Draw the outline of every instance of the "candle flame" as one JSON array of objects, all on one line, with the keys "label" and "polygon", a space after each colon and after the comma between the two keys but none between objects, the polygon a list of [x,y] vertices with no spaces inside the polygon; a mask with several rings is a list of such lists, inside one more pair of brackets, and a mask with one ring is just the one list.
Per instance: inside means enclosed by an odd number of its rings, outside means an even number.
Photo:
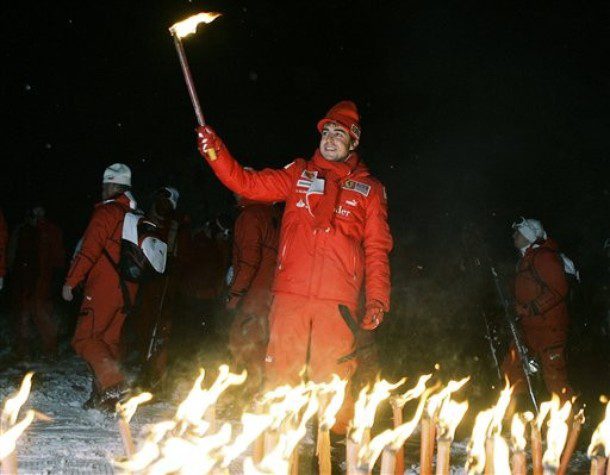
[{"label": "candle flame", "polygon": [[402,406],[407,402],[411,400],[419,398],[423,394],[426,389],[427,382],[431,379],[432,375],[433,374],[421,375],[416,385],[412,388],[408,390],[397,398]]},{"label": "candle flame", "polygon": [[604,418],[597,427],[592,435],[591,441],[586,454],[591,458],[600,455],[607,457],[610,452],[610,401],[606,405],[605,414]]},{"label": "candle flame", "polygon": [[443,404],[438,415],[438,439],[453,440],[456,429],[468,409],[468,402],[466,401],[459,403],[449,398]]},{"label": "candle flame", "polygon": [[23,379],[19,390],[15,396],[6,400],[4,406],[2,413],[2,421],[3,425],[7,424],[11,426],[15,424],[19,414],[20,409],[27,400],[29,396],[32,384],[32,378],[34,374],[33,372],[28,372]]},{"label": "candle flame", "polygon": [[522,414],[514,414],[512,419],[511,426],[511,445],[514,452],[524,451],[526,446],[525,430],[525,426],[526,422]]},{"label": "candle flame", "polygon": [[19,438],[35,418],[35,411],[31,410],[28,410],[22,420],[14,424],[0,436],[0,460],[2,460],[13,452],[16,448],[16,443]]},{"label": "candle flame", "polygon": [[223,459],[221,466],[225,469],[246,450],[271,424],[273,420],[272,416],[267,414],[256,414],[244,413],[241,418],[242,426],[242,431],[235,439],[231,445],[227,445],[222,449]]},{"label": "candle flame", "polygon": [[560,408],[560,401],[559,396],[553,394],[551,402],[550,411],[547,433],[547,450],[544,452],[543,461],[544,466],[554,471],[559,467],[561,455],[565,445],[568,433],[568,426],[566,422],[571,413],[572,405],[570,401],[566,401],[564,405]]},{"label": "candle flame", "polygon": [[450,380],[448,384],[438,393],[432,396],[428,399],[428,403],[426,411],[428,416],[432,419],[434,419],[438,410],[446,399],[450,397],[450,395],[459,390],[470,380],[470,375],[458,381]]},{"label": "candle flame", "polygon": [[328,383],[321,388],[321,395],[327,393],[331,395],[329,400],[325,407],[322,408],[323,410],[319,423],[322,430],[330,429],[336,423],[336,416],[343,403],[344,398],[347,385],[347,380],[341,380],[338,375],[333,375],[331,382]]},{"label": "candle flame", "polygon": [[131,398],[123,404],[117,402],[117,412],[126,422],[130,422],[137,409],[140,404],[150,401],[152,398],[152,394],[148,392],[144,392],[140,394]]},{"label": "candle flame", "polygon": [[502,431],[502,422],[511,399],[513,389],[507,380],[505,387],[501,392],[500,396],[496,404],[493,409],[493,418],[489,427],[488,436],[495,434],[500,434]]},{"label": "candle flame", "polygon": [[428,390],[421,395],[420,401],[413,417],[411,420],[393,429],[389,429],[375,436],[370,442],[360,449],[358,456],[358,465],[363,467],[372,468],[383,450],[388,449],[395,452],[401,448],[417,427],[423,413],[428,395]]},{"label": "candle flame", "polygon": [[494,414],[493,407],[487,410],[479,412],[475,420],[471,438],[468,443],[467,448],[468,457],[467,458],[466,470],[468,474],[478,474],[483,472],[486,462],[486,458],[485,445],[488,431],[493,419]]},{"label": "candle flame", "polygon": [[350,436],[354,442],[359,443],[363,442],[364,433],[373,426],[377,408],[379,404],[390,396],[390,391],[399,387],[405,382],[405,377],[393,385],[385,380],[377,381],[369,394],[367,386],[360,391],[359,397],[355,404],[353,424]]},{"label": "candle flame", "polygon": [[182,21],[176,23],[169,28],[171,33],[179,38],[183,38],[196,32],[198,27],[202,23],[209,24],[221,15],[220,13],[212,12],[201,12],[190,17]]},{"label": "candle flame", "polygon": [[500,475],[509,475],[511,472],[509,460],[509,448],[506,441],[499,433],[495,433],[492,437],[494,449],[493,450],[493,471],[492,473]]}]

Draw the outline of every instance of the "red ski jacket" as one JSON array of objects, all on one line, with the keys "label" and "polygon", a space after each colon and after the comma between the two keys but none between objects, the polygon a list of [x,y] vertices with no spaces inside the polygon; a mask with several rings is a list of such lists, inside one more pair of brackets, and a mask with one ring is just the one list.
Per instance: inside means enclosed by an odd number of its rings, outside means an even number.
[{"label": "red ski jacket", "polygon": [[[389,310],[390,277],[389,254],[393,243],[387,220],[387,203],[385,189],[378,180],[371,176],[365,165],[353,153],[348,165],[334,164],[323,159],[317,152],[311,160],[298,159],[280,170],[268,169],[257,172],[243,169],[223,145],[216,160],[208,161],[218,177],[229,189],[251,200],[267,202],[285,201],[286,205],[282,222],[278,260],[273,287],[274,293],[287,293],[342,302],[356,306],[364,283],[366,303],[378,301],[385,311]],[[334,196],[334,203],[328,204],[327,196]],[[337,167],[336,171],[329,167]]]},{"label": "red ski jacket", "polygon": [[107,200],[96,205],[91,219],[83,237],[81,246],[76,255],[66,278],[66,283],[73,288],[86,279],[86,288],[90,289],[99,284],[104,286],[111,282],[118,282],[118,274],[114,267],[104,255],[103,250],[106,250],[115,263],[119,263],[123,220],[126,213],[136,208],[136,204],[130,193],[126,192],[120,195],[115,199]]},{"label": "red ski jacket", "polygon": [[552,324],[567,324],[569,317],[565,300],[569,290],[569,285],[565,274],[563,262],[558,250],[557,244],[552,239],[547,239],[528,248],[518,264],[515,282],[515,296],[517,304],[528,309],[527,315],[524,316],[522,321],[524,325],[537,326]]},{"label": "red ski jacket", "polygon": [[244,204],[243,208],[236,221],[235,226],[232,263],[234,271],[234,276],[230,289],[231,294],[247,295],[256,295],[260,294],[269,296],[276,266],[280,224],[280,217],[272,205],[248,202]]},{"label": "red ski jacket", "polygon": [[6,255],[8,240],[8,227],[1,209],[0,211],[0,277],[4,277],[6,273]]}]

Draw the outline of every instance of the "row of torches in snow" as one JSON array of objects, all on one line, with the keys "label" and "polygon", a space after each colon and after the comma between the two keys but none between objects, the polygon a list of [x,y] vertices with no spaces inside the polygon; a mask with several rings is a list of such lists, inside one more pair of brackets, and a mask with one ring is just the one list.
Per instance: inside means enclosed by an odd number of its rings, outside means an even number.
[{"label": "row of torches in snow", "polygon": [[[294,387],[283,386],[265,394],[255,402],[253,412],[243,412],[238,432],[228,421],[216,428],[216,404],[228,387],[243,384],[247,374],[234,374],[223,364],[214,383],[207,389],[202,388],[205,372],[201,371],[192,389],[177,409],[173,419],[146,426],[137,451],[132,438],[129,424],[139,404],[150,401],[152,394],[143,393],[117,406],[118,422],[126,456],[113,461],[114,466],[123,473],[144,474],[229,474],[229,468],[243,456],[242,472],[247,475],[270,474],[297,474],[299,465],[298,446],[316,415],[318,419],[317,448],[319,474],[331,474],[330,431],[345,395],[346,382],[336,377],[324,384],[304,383]],[[370,474],[378,462],[382,474],[402,474],[404,470],[404,444],[420,426],[420,474],[449,474],[451,447],[456,429],[468,409],[468,402],[458,402],[452,398],[469,380],[451,381],[446,385],[428,386],[431,374],[420,377],[414,387],[401,394],[393,394],[406,380],[393,384],[383,380],[361,390],[355,405],[355,415],[346,438],[346,462],[348,475]],[[584,420],[583,410],[572,416],[572,402],[561,404],[558,397],[541,404],[539,414],[518,413],[513,416],[508,441],[503,435],[502,425],[513,391],[507,386],[501,393],[496,405],[477,414],[467,450],[466,472],[470,474],[526,474],[526,426],[530,428],[531,461],[534,475],[565,474]],[[36,418],[47,421],[51,419],[31,409],[19,420],[19,412],[30,394],[32,373],[27,373],[16,395],[5,402],[0,420],[0,457],[2,474],[17,473],[16,445],[19,437]],[[590,474],[610,474],[610,401],[607,405],[604,419],[594,431],[587,453],[591,461]],[[393,410],[394,427],[370,437],[379,405],[388,400]],[[403,421],[406,403],[418,400],[411,419]],[[543,453],[543,431],[546,421],[546,449]],[[432,469],[436,447],[436,467]]]}]

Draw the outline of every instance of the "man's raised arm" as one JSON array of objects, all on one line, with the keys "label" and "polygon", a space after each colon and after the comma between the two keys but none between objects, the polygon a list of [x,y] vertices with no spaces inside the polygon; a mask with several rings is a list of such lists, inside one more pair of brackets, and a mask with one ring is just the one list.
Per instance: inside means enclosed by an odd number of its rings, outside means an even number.
[{"label": "man's raised arm", "polygon": [[[226,146],[211,127],[204,126],[197,129],[197,143],[199,152],[211,166],[214,172],[224,185],[232,191],[251,200],[267,202],[284,201],[289,194],[293,180],[293,171],[290,166],[280,170],[266,169],[259,171],[245,170],[231,155]],[[216,151],[216,157],[213,161],[207,152],[212,149]]]}]

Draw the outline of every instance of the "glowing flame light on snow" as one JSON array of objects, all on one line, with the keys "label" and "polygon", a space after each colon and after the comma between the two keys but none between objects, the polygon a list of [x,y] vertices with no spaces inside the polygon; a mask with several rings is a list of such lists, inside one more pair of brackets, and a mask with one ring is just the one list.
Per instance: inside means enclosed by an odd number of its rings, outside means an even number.
[{"label": "glowing flame light on snow", "polygon": [[183,38],[196,32],[198,27],[202,23],[209,24],[221,15],[220,13],[212,12],[203,12],[192,16],[182,21],[176,23],[169,28],[170,32],[180,38]]},{"label": "glowing flame light on snow", "polygon": [[566,422],[571,413],[572,405],[570,401],[566,401],[564,405],[560,408],[560,398],[554,393],[551,401],[550,412],[547,433],[547,447],[543,457],[543,463],[545,467],[555,470],[559,467],[561,455],[565,445],[568,433],[568,426]]},{"label": "glowing flame light on snow", "polygon": [[140,394],[131,398],[123,404],[117,402],[117,412],[123,417],[125,421],[130,422],[137,409],[140,404],[150,401],[152,398],[152,393],[144,392]]},{"label": "glowing flame light on snow", "polygon": [[587,451],[587,454],[590,458],[595,456],[602,455],[606,457],[610,454],[610,402],[606,403],[605,417],[595,430],[592,436],[590,444]]},{"label": "glowing flame light on snow", "polygon": [[363,388],[360,392],[359,397],[355,405],[354,411],[353,428],[349,436],[354,442],[359,443],[363,442],[364,433],[373,426],[377,408],[379,404],[390,396],[390,391],[397,388],[403,384],[406,379],[404,378],[394,384],[392,384],[385,380],[377,381],[368,395],[368,387]]}]

